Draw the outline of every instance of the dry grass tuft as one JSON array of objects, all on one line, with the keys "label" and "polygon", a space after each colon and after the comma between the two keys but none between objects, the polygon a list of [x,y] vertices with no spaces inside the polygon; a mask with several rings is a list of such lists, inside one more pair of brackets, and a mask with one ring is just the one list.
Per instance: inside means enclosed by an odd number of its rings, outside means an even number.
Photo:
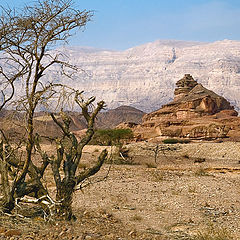
[{"label": "dry grass tuft", "polygon": [[202,231],[198,233],[194,240],[234,240],[234,238],[228,229],[224,228],[217,227],[211,226],[205,230]]},{"label": "dry grass tuft", "polygon": [[151,163],[147,163],[145,164],[147,168],[157,168],[156,164]]},{"label": "dry grass tuft", "polygon": [[136,214],[129,219],[132,221],[140,221],[144,219],[140,216]]},{"label": "dry grass tuft", "polygon": [[195,171],[195,176],[210,176],[206,169],[205,169],[201,167],[199,168]]}]

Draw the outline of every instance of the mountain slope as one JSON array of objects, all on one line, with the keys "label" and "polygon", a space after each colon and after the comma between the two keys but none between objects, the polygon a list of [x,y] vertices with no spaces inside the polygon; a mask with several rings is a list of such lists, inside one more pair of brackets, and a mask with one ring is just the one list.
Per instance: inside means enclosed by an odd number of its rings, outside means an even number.
[{"label": "mountain slope", "polygon": [[100,128],[113,128],[123,122],[133,122],[138,124],[141,123],[142,119],[142,118],[145,113],[135,108],[127,106],[121,106],[114,109],[108,110],[108,111],[100,113],[97,118],[96,123],[97,127]]},{"label": "mountain slope", "polygon": [[170,101],[173,97],[175,82],[187,73],[191,74],[195,79],[205,87],[224,97],[239,110],[240,106],[240,41],[235,41],[227,40],[210,43],[177,41],[171,40],[165,40],[145,44],[121,52],[77,47],[62,48],[57,50],[64,53],[65,58],[69,59],[70,63],[76,65],[81,69],[78,73],[74,74],[71,80],[62,76],[58,76],[58,68],[54,67],[46,74],[46,81],[53,80],[56,82],[60,81],[75,88],[83,90],[89,95],[97,96],[98,100],[105,100],[108,108],[115,108],[121,105],[126,105],[135,107],[144,111],[149,112],[158,109],[161,105]]}]

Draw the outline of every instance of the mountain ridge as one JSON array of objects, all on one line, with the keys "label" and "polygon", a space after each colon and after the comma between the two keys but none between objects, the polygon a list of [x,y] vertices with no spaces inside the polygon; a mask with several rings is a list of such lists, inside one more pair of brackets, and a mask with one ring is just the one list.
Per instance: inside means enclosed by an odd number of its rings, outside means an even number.
[{"label": "mountain ridge", "polygon": [[[226,40],[209,43],[203,42],[194,42],[171,40],[159,40],[154,42],[145,44],[122,51],[102,50],[100,49],[76,47],[63,48],[54,51],[62,51],[65,58],[70,63],[78,67],[80,71],[73,74],[73,78],[69,79],[58,74],[58,67],[51,68],[46,74],[45,81],[56,81],[70,86],[76,89],[84,90],[88,96],[96,96],[98,100],[104,100],[109,109],[124,105],[131,106],[142,110],[148,112],[158,109],[164,104],[172,100],[175,83],[179,79],[185,74],[189,73],[200,83],[209,89],[226,98],[239,112],[240,108],[240,41],[230,40]],[[20,83],[17,89],[20,91]]]}]

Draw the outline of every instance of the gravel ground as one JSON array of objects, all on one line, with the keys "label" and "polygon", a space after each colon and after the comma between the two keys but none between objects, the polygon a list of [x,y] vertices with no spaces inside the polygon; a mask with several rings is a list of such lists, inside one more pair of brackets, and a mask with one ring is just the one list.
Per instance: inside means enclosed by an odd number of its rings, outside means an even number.
[{"label": "gravel ground", "polygon": [[[29,220],[18,219],[13,217],[0,216],[0,239],[90,239],[114,239],[118,240],[135,239],[157,239],[161,240],[182,239],[194,240],[215,239],[240,239],[240,202],[239,198],[240,190],[240,166],[239,162],[240,156],[240,143],[224,142],[226,143],[199,143],[164,145],[164,148],[170,148],[165,153],[159,152],[155,163],[153,149],[157,146],[150,143],[140,143],[127,145],[129,152],[129,164],[138,163],[138,165],[113,165],[105,164],[100,172],[91,179],[92,183],[82,191],[78,191],[74,196],[73,207],[78,218],[76,222],[71,223],[61,222],[46,223],[40,218]],[[102,147],[88,146],[84,150],[83,165],[96,158]],[[6,237],[6,232],[12,229],[20,230],[22,234]],[[106,175],[111,165],[108,177],[102,180]],[[49,177],[48,184],[52,184]],[[216,238],[206,238],[211,236]]]},{"label": "gravel ground", "polygon": [[[217,143],[207,142],[204,142],[200,143],[177,144],[159,144],[160,147],[171,148],[175,147],[177,151],[167,151],[166,153],[167,155],[176,156],[183,156],[187,154],[188,156],[193,158],[196,157],[203,157],[207,159],[229,159],[240,160],[240,142],[227,142]],[[128,150],[129,148],[133,155],[140,155],[144,154],[148,155],[152,151],[146,150],[144,149],[149,148],[153,148],[157,145],[152,143],[142,142],[144,143],[135,143],[127,145]]]},{"label": "gravel ground", "polygon": [[233,142],[215,143],[208,143],[198,143],[166,145],[159,145],[159,148],[166,148],[171,150],[159,151],[157,158],[157,163],[154,162],[154,151],[156,145],[149,143],[141,143],[131,144],[126,146],[129,150],[129,155],[132,161],[141,165],[114,165],[111,170],[109,177],[104,181],[92,186],[83,193],[85,194],[76,195],[76,203],[88,209],[103,209],[122,221],[132,231],[137,230],[145,233],[149,232],[161,235],[168,239],[192,239],[197,236],[199,232],[210,231],[208,226],[212,226],[214,230],[223,229],[232,234],[236,239],[240,239],[240,202],[239,198],[240,172],[240,143]]}]

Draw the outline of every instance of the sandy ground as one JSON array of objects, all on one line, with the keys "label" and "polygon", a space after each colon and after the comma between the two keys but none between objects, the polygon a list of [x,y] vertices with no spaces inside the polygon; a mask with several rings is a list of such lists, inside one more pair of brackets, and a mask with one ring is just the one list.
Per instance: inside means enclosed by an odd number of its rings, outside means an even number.
[{"label": "sandy ground", "polygon": [[[43,239],[47,238],[52,239],[163,239],[187,239],[191,240],[198,239],[240,239],[240,163],[240,143],[226,142],[224,143],[203,143],[168,145],[160,146],[162,150],[158,152],[157,160],[155,164],[153,150],[157,146],[149,143],[139,143],[126,146],[129,151],[128,164],[113,165],[105,164],[101,171],[91,179],[91,183],[82,191],[77,191],[74,196],[73,208],[78,218],[76,222],[70,223],[57,222],[45,223],[41,218],[27,219],[22,219],[0,215],[0,239]],[[97,157],[103,147],[97,146],[87,146],[84,150],[83,160],[81,166],[83,168],[88,166],[91,161]],[[17,229],[22,231],[17,235],[6,237],[6,231]],[[52,187],[51,178],[47,180],[50,188]],[[108,178],[103,178],[108,174]],[[214,238],[206,238],[210,236]]]}]

